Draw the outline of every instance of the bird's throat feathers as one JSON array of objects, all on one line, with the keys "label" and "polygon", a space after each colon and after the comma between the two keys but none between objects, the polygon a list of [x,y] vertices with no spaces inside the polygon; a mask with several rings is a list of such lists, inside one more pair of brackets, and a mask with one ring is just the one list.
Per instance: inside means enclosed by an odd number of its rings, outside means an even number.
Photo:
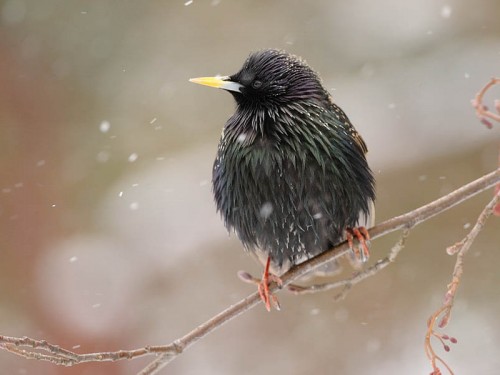
[{"label": "bird's throat feathers", "polygon": [[223,137],[228,137],[244,145],[250,145],[257,139],[266,139],[269,141],[279,141],[285,138],[293,139],[295,134],[301,132],[300,125],[307,126],[307,124],[297,124],[297,120],[293,118],[298,114],[308,112],[300,106],[288,106],[284,107],[272,106],[246,105],[238,104],[237,108],[233,116],[227,122],[223,131]]}]

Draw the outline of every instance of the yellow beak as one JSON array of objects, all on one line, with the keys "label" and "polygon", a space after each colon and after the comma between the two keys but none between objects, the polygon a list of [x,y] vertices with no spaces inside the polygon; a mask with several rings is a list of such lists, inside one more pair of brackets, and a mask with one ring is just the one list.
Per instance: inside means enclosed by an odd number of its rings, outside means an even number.
[{"label": "yellow beak", "polygon": [[224,76],[220,77],[206,77],[192,78],[188,81],[195,83],[211,87],[218,88],[230,91],[241,92],[241,90],[244,86],[236,82],[230,81],[228,76]]}]

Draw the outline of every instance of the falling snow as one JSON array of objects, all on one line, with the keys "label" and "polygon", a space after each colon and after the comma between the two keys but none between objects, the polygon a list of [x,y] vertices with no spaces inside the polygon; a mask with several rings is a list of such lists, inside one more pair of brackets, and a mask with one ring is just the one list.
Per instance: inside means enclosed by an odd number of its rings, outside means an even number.
[{"label": "falling snow", "polygon": [[187,6],[191,5],[194,1],[193,0],[189,0],[185,2],[184,5]]},{"label": "falling snow", "polygon": [[441,16],[444,18],[450,18],[452,11],[451,7],[448,5],[444,5],[441,9]]},{"label": "falling snow", "polygon": [[136,210],[140,207],[139,206],[138,202],[132,202],[131,204],[130,202],[129,208],[132,210]]},{"label": "falling snow", "polygon": [[133,162],[134,162],[138,159],[138,155],[137,153],[133,153],[129,155],[128,160],[128,161],[132,163]]},{"label": "falling snow", "polygon": [[273,211],[273,206],[271,203],[267,202],[263,204],[260,209],[260,216],[265,219],[266,219],[270,216]]},{"label": "falling snow", "polygon": [[99,126],[99,130],[103,133],[107,133],[110,129],[110,125],[111,126],[109,121],[104,120],[104,121],[101,122]]},{"label": "falling snow", "polygon": [[317,213],[313,215],[313,218],[317,220],[322,218],[323,217],[322,213]]},{"label": "falling snow", "polygon": [[311,308],[310,315],[314,316],[319,314],[320,313],[320,309],[318,308],[313,308],[312,310]]},{"label": "falling snow", "polygon": [[286,35],[284,39],[285,44],[289,45],[293,45],[295,42],[295,37],[291,35]]},{"label": "falling snow", "polygon": [[247,134],[245,133],[240,134],[237,138],[237,141],[241,143],[242,143],[246,140]]},{"label": "falling snow", "polygon": [[70,258],[69,261],[71,263],[73,263],[77,261],[79,259],[75,256],[74,256]]}]

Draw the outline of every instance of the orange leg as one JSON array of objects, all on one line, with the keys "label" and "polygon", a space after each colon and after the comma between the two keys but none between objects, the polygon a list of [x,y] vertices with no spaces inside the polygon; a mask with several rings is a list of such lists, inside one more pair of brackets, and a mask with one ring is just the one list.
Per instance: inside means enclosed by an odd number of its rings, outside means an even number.
[{"label": "orange leg", "polygon": [[270,311],[271,309],[271,302],[276,309],[280,311],[280,305],[278,300],[269,290],[269,282],[273,281],[280,285],[282,284],[281,279],[275,275],[269,273],[270,263],[270,256],[268,256],[264,272],[261,280],[258,284],[258,291],[261,298],[264,303],[267,310]]},{"label": "orange leg", "polygon": [[[370,237],[368,232],[365,227],[360,227],[356,228],[346,228],[346,236],[349,246],[354,253],[355,258],[363,262],[367,261],[370,255],[369,249],[370,241]],[[360,246],[355,246],[354,247],[353,238],[356,237],[359,242]],[[361,246],[362,251],[359,250]]]}]

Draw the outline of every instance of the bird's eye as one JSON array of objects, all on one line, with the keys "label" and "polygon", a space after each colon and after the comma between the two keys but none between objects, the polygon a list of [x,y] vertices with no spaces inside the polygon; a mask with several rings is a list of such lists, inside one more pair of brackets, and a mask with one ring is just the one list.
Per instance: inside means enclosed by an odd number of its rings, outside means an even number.
[{"label": "bird's eye", "polygon": [[255,89],[259,89],[262,85],[262,81],[258,80],[256,80],[252,82],[252,87]]}]

